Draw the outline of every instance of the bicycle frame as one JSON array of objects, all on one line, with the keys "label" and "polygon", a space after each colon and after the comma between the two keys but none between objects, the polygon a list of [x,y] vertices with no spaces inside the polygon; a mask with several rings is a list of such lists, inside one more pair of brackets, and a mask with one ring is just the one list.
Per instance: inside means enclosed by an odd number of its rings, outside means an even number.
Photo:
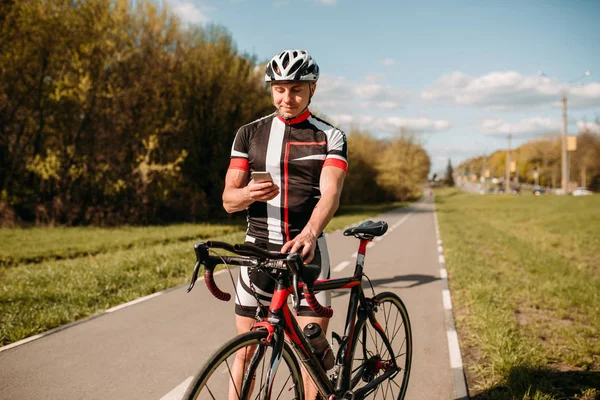
[{"label": "bicycle frame", "polygon": [[318,390],[323,397],[331,399],[343,397],[345,393],[351,390],[352,357],[351,350],[359,338],[355,335],[357,326],[363,326],[368,317],[380,335],[394,363],[386,372],[354,393],[358,398],[370,392],[381,382],[397,372],[398,368],[395,364],[395,358],[392,348],[382,328],[376,320],[372,312],[373,305],[365,297],[362,286],[363,267],[367,244],[372,239],[361,239],[354,273],[352,277],[322,280],[315,281],[314,292],[326,290],[341,289],[351,289],[350,297],[344,332],[336,358],[336,364],[333,368],[338,370],[338,376],[334,386],[328,377],[319,360],[312,350],[290,309],[287,302],[289,297],[293,292],[290,282],[284,278],[278,280],[277,286],[270,304],[268,320],[255,323],[252,329],[266,329],[269,333],[267,341],[273,341],[274,349],[266,382],[268,389],[263,399],[268,399],[270,395],[270,388],[278,367],[284,340],[287,337],[301,362],[305,365],[307,371],[312,378]]}]

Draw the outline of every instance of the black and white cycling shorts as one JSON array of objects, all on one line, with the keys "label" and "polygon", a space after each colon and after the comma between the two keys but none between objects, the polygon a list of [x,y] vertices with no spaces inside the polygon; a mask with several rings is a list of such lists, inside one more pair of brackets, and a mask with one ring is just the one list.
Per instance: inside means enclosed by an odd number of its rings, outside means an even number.
[{"label": "black and white cycling shorts", "polygon": [[[274,279],[265,272],[253,270],[249,275],[249,267],[240,267],[240,271],[236,288],[235,313],[241,316],[254,318],[257,313],[258,302],[256,296],[259,299],[262,306],[261,311],[261,316],[266,318],[268,309],[270,303],[275,289],[276,283]],[[317,245],[314,258],[310,263],[321,267],[321,272],[318,279],[330,279],[330,273],[329,256],[325,237],[322,236],[317,239]],[[247,237],[247,243],[251,243],[269,251],[280,251],[282,245],[275,244],[254,240],[250,241]],[[321,305],[327,307],[331,307],[331,296],[330,291],[318,292],[315,296]],[[309,307],[306,301],[302,297],[300,307],[297,314],[300,316],[308,316],[319,317]]]}]

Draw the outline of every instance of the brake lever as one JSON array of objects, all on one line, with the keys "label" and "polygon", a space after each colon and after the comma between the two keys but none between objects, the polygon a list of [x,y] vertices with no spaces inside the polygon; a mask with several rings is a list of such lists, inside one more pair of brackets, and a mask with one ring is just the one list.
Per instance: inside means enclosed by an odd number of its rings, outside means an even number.
[{"label": "brake lever", "polygon": [[298,289],[298,278],[297,274],[294,274],[292,279],[293,283],[294,297],[294,312],[298,312],[300,305],[301,300],[300,299]]},{"label": "brake lever", "polygon": [[294,254],[289,254],[286,258],[287,265],[292,273],[292,281],[295,300],[294,307],[294,311],[297,312],[300,306],[300,299],[298,285],[298,276],[301,272],[302,261],[298,253],[292,253]]},{"label": "brake lever", "polygon": [[208,248],[205,242],[199,242],[194,245],[194,249],[196,256],[196,262],[192,276],[191,281],[187,290],[187,294],[192,290],[197,280],[201,264],[208,258]]}]

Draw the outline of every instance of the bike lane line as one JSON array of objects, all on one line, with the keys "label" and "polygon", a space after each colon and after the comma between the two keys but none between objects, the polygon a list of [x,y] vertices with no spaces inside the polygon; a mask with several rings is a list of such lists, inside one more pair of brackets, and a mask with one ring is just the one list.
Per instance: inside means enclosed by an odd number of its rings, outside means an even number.
[{"label": "bike lane line", "polygon": [[451,295],[448,283],[448,275],[445,266],[445,259],[443,253],[443,248],[440,234],[436,208],[434,203],[434,219],[436,235],[438,247],[438,261],[440,265],[440,275],[443,285],[442,297],[443,301],[450,359],[450,364],[453,374],[456,400],[466,400],[470,398],[468,392],[464,371],[459,341],[454,322],[453,310],[452,306]]}]

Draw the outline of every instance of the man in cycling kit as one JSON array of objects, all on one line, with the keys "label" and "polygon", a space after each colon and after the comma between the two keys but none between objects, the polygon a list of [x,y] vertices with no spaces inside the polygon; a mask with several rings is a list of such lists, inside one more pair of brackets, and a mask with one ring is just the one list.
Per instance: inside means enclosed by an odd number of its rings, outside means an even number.
[{"label": "man in cycling kit", "polygon": [[[270,82],[272,99],[277,111],[240,128],[236,135],[232,148],[230,165],[226,176],[223,203],[225,210],[230,213],[247,209],[248,217],[247,241],[271,251],[300,252],[306,263],[321,265],[320,279],[329,278],[329,258],[323,230],[337,210],[347,168],[347,145],[344,133],[310,113],[308,106],[315,92],[320,70],[313,58],[304,50],[286,50],[272,58],[266,67],[265,81]],[[274,280],[260,274],[248,274],[248,269],[242,266],[238,279],[235,312],[238,333],[248,332],[254,322],[258,304],[268,306],[274,290]],[[328,319],[316,316],[303,299],[298,314],[298,322],[302,327],[311,322],[319,323],[323,330],[327,329]],[[255,171],[268,171],[273,182],[251,180],[250,173]],[[331,306],[330,292],[317,293],[317,298],[323,306]],[[317,390],[313,388],[307,392],[307,399],[315,398]],[[234,367],[234,375],[241,373]]]}]

